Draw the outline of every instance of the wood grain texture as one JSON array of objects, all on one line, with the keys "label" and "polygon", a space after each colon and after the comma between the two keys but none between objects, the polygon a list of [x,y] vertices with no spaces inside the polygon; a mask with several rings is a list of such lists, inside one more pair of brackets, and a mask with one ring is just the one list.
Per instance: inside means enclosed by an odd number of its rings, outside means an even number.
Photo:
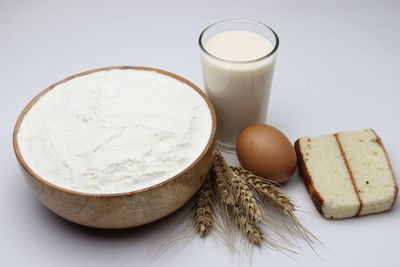
[{"label": "wood grain texture", "polygon": [[[204,93],[191,82],[175,74],[155,68],[123,66],[117,66],[97,69],[80,73],[67,78],[52,85],[37,95],[24,109],[18,119],[14,128],[13,139],[14,150],[20,166],[26,180],[31,189],[43,205],[58,215],[72,222],[91,227],[112,229],[133,227],[152,222],[166,216],[179,208],[189,200],[201,186],[212,164],[215,146],[216,126],[216,114],[210,101]],[[22,121],[33,105],[45,94],[58,85],[74,78],[86,75],[94,72],[112,70],[115,69],[132,69],[157,72],[174,78],[190,86],[202,96],[208,104],[212,118],[212,130],[209,141],[200,156],[188,167],[180,173],[163,182],[144,189],[130,192],[114,194],[94,194],[77,192],[60,187],[50,183],[36,175],[26,163],[19,149],[17,135]]]}]

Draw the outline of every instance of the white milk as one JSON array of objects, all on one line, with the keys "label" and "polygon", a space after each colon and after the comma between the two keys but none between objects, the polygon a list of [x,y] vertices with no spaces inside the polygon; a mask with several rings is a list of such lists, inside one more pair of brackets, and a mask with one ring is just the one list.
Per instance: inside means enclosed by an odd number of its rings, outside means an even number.
[{"label": "white milk", "polygon": [[241,131],[252,124],[261,123],[265,123],[268,103],[275,61],[275,55],[264,57],[273,50],[273,46],[270,41],[258,34],[248,31],[236,31],[226,31],[215,34],[205,41],[204,48],[209,54],[205,53],[202,54],[202,62],[204,75],[205,87],[210,98],[217,112],[218,128],[218,141],[222,147],[234,149],[237,138]]}]

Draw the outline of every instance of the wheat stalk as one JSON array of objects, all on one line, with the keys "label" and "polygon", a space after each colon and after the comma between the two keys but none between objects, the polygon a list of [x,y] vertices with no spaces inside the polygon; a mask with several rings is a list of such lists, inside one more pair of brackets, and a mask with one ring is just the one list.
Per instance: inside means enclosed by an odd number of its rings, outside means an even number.
[{"label": "wheat stalk", "polygon": [[[215,150],[213,165],[204,183],[194,198],[191,213],[184,214],[192,216],[192,224],[197,234],[203,238],[209,235],[212,230],[216,231],[215,237],[219,239],[221,231],[225,232],[225,238],[220,240],[236,252],[240,253],[236,246],[237,233],[241,233],[250,244],[257,247],[266,246],[286,254],[287,252],[296,253],[292,248],[298,246],[292,238],[299,237],[304,240],[314,249],[315,241],[321,242],[302,225],[295,215],[296,207],[288,196],[275,184],[239,167],[232,167],[228,165],[219,151]],[[173,243],[169,242],[166,247]],[[225,226],[220,225],[221,221]],[[269,207],[273,207],[272,211]]]},{"label": "wheat stalk", "polygon": [[198,191],[195,203],[193,219],[195,229],[199,236],[203,238],[207,236],[211,231],[214,227],[214,194],[212,186],[212,181],[210,173],[206,179],[199,191]]}]

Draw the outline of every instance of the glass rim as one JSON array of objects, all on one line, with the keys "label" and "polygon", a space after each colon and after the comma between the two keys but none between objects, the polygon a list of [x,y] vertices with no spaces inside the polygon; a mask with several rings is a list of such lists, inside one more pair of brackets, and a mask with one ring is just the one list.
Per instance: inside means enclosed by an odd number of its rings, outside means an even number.
[{"label": "glass rim", "polygon": [[[198,41],[200,47],[202,51],[203,52],[209,56],[219,61],[236,64],[244,64],[255,63],[263,60],[272,56],[277,50],[279,46],[279,38],[275,31],[272,28],[265,24],[261,22],[255,20],[245,19],[226,19],[228,20],[224,20],[216,22],[210,25],[203,30],[200,35]],[[225,23],[227,22],[243,22],[247,23],[256,24],[271,31],[275,39],[275,43],[274,47],[270,52],[263,56],[256,59],[244,61],[241,61],[227,60],[216,56],[207,51],[203,45],[203,36],[206,31],[215,26],[219,24]]]}]

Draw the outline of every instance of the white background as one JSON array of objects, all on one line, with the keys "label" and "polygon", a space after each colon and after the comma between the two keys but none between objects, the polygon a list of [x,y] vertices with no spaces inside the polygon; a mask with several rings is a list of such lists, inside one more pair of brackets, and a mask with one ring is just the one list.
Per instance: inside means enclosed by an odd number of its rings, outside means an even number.
[{"label": "white background", "polygon": [[[400,1],[266,1],[237,1],[233,0],[173,1],[12,1],[0,0],[0,191],[0,266],[215,266],[250,265],[248,261],[239,259],[212,238],[179,243],[156,260],[145,256],[150,245],[158,246],[173,232],[175,215],[147,226],[121,231],[103,231],[86,228],[64,221],[45,209],[35,198],[26,185],[18,168],[12,148],[12,130],[18,115],[29,100],[52,83],[79,72],[95,68],[116,65],[150,66],[167,70],[183,76],[202,87],[202,81],[197,40],[200,31],[213,22],[230,18],[246,18],[260,20],[276,30],[281,40],[272,91],[268,122],[286,133],[291,142],[302,136],[373,127],[384,140],[396,174],[400,169],[399,107],[400,89]],[[317,212],[310,200],[303,184],[296,173],[284,188],[305,211],[298,214],[303,223],[328,247],[319,251],[322,259],[303,243],[301,254],[291,258],[267,248],[253,254],[252,266],[399,266],[400,208],[382,214],[337,221],[324,220]],[[235,158],[230,157],[231,163],[235,163]]]}]

